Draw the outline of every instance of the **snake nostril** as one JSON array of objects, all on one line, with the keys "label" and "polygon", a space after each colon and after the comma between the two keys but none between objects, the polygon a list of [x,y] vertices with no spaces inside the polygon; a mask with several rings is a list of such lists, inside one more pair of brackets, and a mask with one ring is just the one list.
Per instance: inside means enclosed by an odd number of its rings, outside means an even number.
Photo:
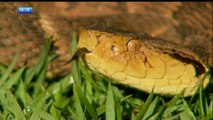
[{"label": "snake nostril", "polygon": [[100,44],[101,40],[101,35],[97,35],[99,36],[96,36],[97,40],[97,43]]},{"label": "snake nostril", "polygon": [[114,45],[112,45],[111,49],[113,52],[117,52],[118,50],[118,48]]},{"label": "snake nostril", "polygon": [[111,50],[115,55],[118,55],[119,53],[119,48],[114,45],[112,45]]}]

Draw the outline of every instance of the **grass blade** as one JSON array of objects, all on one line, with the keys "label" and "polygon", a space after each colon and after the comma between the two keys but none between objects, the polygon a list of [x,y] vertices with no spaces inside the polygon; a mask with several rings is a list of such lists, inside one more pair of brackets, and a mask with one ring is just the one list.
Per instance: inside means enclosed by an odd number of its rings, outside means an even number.
[{"label": "grass blade", "polygon": [[83,111],[82,107],[81,106],[81,102],[77,93],[77,89],[75,85],[74,86],[73,88],[75,101],[76,114],[76,118],[74,119],[79,120],[85,120],[86,119],[85,114]]},{"label": "grass blade", "polygon": [[114,101],[114,97],[112,89],[110,82],[109,84],[107,92],[106,105],[106,120],[115,120],[115,112]]},{"label": "grass blade", "polygon": [[199,108],[201,112],[201,119],[206,119],[205,115],[206,117],[206,109],[207,105],[206,107],[204,101],[205,103],[205,97],[203,95],[203,82],[206,77],[206,76],[210,74],[209,72],[206,72],[202,78],[201,79],[199,87],[199,99],[200,107]]},{"label": "grass blade", "polygon": [[81,101],[86,107],[87,111],[91,116],[93,119],[98,120],[98,116],[95,110],[84,95],[83,92],[77,84],[74,85],[76,85],[77,93]]},{"label": "grass blade", "polygon": [[193,113],[189,107],[189,106],[186,101],[182,98],[183,102],[183,106],[185,107],[185,110],[190,119],[191,120],[196,120],[196,119]]},{"label": "grass blade", "polygon": [[7,80],[5,84],[6,85],[9,90],[12,86],[13,85],[18,82],[18,81],[21,77],[21,76],[23,73],[25,69],[25,67],[22,68],[17,71],[16,72],[16,73]]},{"label": "grass blade", "polygon": [[150,117],[155,113],[156,113],[159,106],[160,100],[159,96],[155,97],[155,98],[151,104],[150,105],[145,115],[144,116],[143,120],[146,120]]},{"label": "grass blade", "polygon": [[0,90],[0,104],[13,115],[14,115],[15,119],[20,120],[24,120],[26,119],[24,114],[16,99],[10,91],[10,90],[5,87],[1,87]]},{"label": "grass blade", "polygon": [[117,97],[115,97],[115,110],[116,116],[116,120],[122,120],[122,106],[119,98]]},{"label": "grass blade", "polygon": [[141,109],[136,119],[137,120],[142,120],[142,118],[143,118],[145,114],[148,109],[149,105],[150,105],[154,96],[153,92],[154,88],[153,87],[152,91],[144,104]]},{"label": "grass blade", "polygon": [[5,82],[11,73],[16,64],[16,63],[18,59],[19,55],[16,55],[13,61],[7,69],[3,74],[2,78],[0,80],[0,87],[4,82],[5,84]]}]

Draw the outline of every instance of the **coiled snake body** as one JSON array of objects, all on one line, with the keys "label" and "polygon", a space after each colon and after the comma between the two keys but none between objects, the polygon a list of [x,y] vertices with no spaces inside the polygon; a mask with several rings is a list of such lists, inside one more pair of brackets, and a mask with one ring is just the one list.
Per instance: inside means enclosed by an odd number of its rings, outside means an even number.
[{"label": "coiled snake body", "polygon": [[[29,66],[36,64],[39,52],[46,38],[54,34],[54,45],[53,52],[59,56],[51,62],[48,67],[48,76],[63,75],[70,71],[70,65],[63,66],[71,57],[70,53],[71,35],[72,31],[80,29],[78,49],[85,48],[91,52],[85,54],[86,62],[91,69],[114,79],[115,81],[149,92],[155,87],[154,92],[163,94],[172,95],[178,94],[182,89],[186,89],[184,95],[188,96],[193,94],[200,82],[200,80],[209,70],[212,65],[212,3],[130,3],[62,3],[54,3],[0,3],[0,63],[9,65],[14,57],[18,53],[22,53],[18,60],[17,67],[25,65]],[[19,6],[33,6],[33,14],[29,15],[20,15],[16,13]],[[202,86],[206,87],[211,76],[207,75]]]}]

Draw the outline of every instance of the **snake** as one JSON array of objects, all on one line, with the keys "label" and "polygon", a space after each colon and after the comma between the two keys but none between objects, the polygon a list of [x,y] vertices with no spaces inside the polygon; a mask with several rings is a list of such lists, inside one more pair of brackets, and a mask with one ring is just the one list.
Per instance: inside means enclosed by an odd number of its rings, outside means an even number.
[{"label": "snake", "polygon": [[[53,40],[54,44],[51,52],[57,56],[48,65],[47,76],[51,77],[67,75],[71,70],[71,65],[64,65],[72,57],[70,53],[71,41],[73,31],[78,31],[78,41],[77,50],[85,49],[88,51],[81,56],[85,64],[93,71],[101,74],[110,78],[117,83],[123,84],[150,93],[154,87],[153,93],[172,96],[177,94],[184,90],[184,96],[190,96],[194,94],[199,86],[203,78],[203,89],[210,83],[212,75],[207,73],[211,72],[212,66],[212,2],[200,2],[196,3],[188,2],[176,2],[172,3],[162,2],[114,2],[110,3],[100,2],[93,2],[91,3],[85,2],[2,2],[0,5],[0,63],[4,65],[10,65],[16,54],[21,53],[17,61],[16,68],[24,66],[31,66],[37,63],[40,52],[45,41],[49,36],[53,36]],[[21,15],[17,13],[18,8],[23,6],[32,7],[34,12],[29,15]]]}]

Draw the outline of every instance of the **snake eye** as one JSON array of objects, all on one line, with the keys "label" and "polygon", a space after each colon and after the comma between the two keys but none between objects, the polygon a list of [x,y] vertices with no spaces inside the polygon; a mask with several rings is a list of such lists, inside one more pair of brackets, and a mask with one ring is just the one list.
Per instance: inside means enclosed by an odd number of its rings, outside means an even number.
[{"label": "snake eye", "polygon": [[127,42],[127,47],[129,51],[135,51],[139,50],[141,46],[141,42],[137,40],[131,40]]}]

